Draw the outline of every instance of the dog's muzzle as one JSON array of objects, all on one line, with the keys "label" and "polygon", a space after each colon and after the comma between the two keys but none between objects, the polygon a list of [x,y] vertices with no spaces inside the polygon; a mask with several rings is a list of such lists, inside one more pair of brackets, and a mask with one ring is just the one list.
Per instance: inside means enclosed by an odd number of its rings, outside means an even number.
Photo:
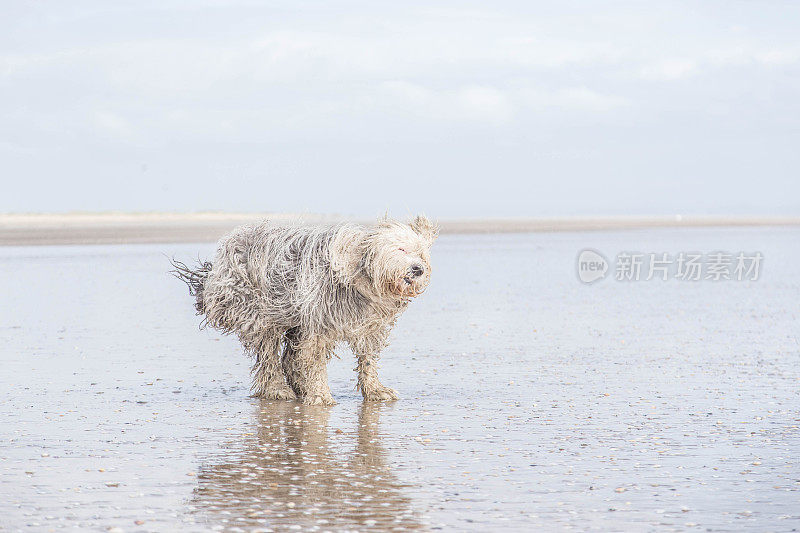
[{"label": "dog's muzzle", "polygon": [[399,296],[408,297],[415,297],[421,294],[425,291],[427,284],[422,282],[424,281],[419,278],[414,278],[409,275],[398,280],[396,287],[396,292]]}]

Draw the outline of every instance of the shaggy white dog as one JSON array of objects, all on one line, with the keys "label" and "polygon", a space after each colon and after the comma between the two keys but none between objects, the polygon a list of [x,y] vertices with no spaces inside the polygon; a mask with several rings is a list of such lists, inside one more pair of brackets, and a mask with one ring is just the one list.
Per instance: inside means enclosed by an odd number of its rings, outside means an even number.
[{"label": "shaggy white dog", "polygon": [[327,382],[327,363],[337,342],[346,341],[357,357],[358,387],[366,401],[397,400],[397,393],[378,381],[377,361],[397,318],[407,307],[411,299],[424,291],[431,279],[430,248],[438,233],[437,227],[422,215],[407,224],[383,218],[370,228],[348,223],[330,226],[279,225],[268,222],[240,227],[221,240],[215,260],[192,269],[174,260],[175,274],[189,285],[191,294],[195,296],[198,314],[204,314],[206,323],[226,333],[236,333],[247,351],[254,357],[252,390],[255,396],[271,399],[300,399],[307,404],[335,404]]}]

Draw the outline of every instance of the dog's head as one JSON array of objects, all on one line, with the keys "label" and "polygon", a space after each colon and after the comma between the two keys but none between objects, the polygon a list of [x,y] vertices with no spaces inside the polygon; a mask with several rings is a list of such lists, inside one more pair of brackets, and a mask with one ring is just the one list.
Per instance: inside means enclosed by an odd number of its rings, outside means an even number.
[{"label": "dog's head", "polygon": [[438,228],[424,216],[417,216],[414,220],[407,224],[385,218],[372,228],[364,229],[348,225],[343,226],[336,235],[332,249],[331,263],[339,278],[347,284],[366,284],[374,293],[383,298],[400,299],[414,297],[422,293],[428,286],[431,274],[430,249],[438,234]]}]

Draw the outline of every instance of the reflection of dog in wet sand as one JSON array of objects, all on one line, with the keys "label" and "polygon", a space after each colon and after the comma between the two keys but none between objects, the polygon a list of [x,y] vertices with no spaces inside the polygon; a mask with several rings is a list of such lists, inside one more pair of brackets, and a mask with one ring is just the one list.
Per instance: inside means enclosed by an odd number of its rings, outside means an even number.
[{"label": "reflection of dog in wet sand", "polygon": [[412,298],[424,291],[430,280],[430,248],[437,235],[437,229],[426,217],[420,216],[406,224],[384,218],[371,228],[348,223],[331,226],[276,225],[268,222],[239,228],[221,240],[215,260],[193,270],[175,261],[176,274],[187,283],[196,299],[196,308],[208,324],[226,333],[235,332],[248,352],[255,357],[253,393],[267,399],[302,399],[305,404],[335,404],[328,385],[326,365],[337,341],[346,341],[357,357],[358,387],[366,400],[395,400],[398,394],[378,381],[377,364],[380,351],[386,346],[389,332]]},{"label": "reflection of dog in wet sand", "polygon": [[330,409],[324,406],[299,406],[284,402],[261,402],[256,430],[239,438],[218,457],[201,467],[190,506],[205,514],[209,527],[216,521],[248,531],[269,527],[279,531],[292,527],[306,531],[321,530],[417,530],[426,528],[410,497],[404,493],[405,487],[387,464],[387,454],[381,443],[379,423],[381,404],[364,402],[360,408],[356,435],[338,430],[334,433],[327,428]]}]

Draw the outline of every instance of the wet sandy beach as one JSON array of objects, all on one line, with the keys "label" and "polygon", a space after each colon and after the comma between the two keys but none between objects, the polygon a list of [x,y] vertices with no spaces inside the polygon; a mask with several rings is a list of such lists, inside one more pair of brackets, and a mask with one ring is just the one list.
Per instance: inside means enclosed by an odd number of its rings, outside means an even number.
[{"label": "wet sandy beach", "polygon": [[[186,260],[213,255],[213,245],[205,243],[13,247],[0,248],[0,366],[0,530],[193,531],[491,530],[530,531],[791,531],[800,529],[800,347],[798,332],[800,228],[736,228],[654,229],[627,231],[442,235],[433,250],[434,273],[431,287],[401,318],[382,360],[382,381],[400,392],[400,402],[365,405],[355,390],[354,358],[343,348],[329,366],[331,389],[339,405],[327,408],[249,398],[249,362],[234,339],[200,329],[185,286],[168,275],[167,255]],[[588,287],[577,280],[574,259],[586,247],[613,257],[619,252],[760,251],[765,259],[758,281],[601,281]]]}]

